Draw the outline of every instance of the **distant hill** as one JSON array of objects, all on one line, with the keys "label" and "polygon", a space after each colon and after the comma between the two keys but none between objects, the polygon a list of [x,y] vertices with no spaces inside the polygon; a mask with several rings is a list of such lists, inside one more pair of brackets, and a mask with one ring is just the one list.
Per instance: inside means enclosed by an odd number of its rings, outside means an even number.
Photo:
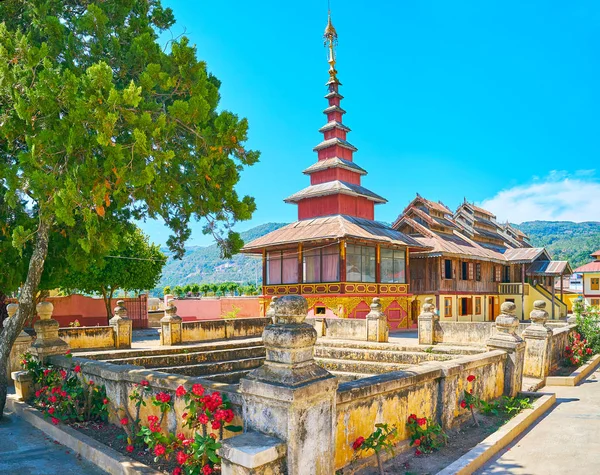
[{"label": "distant hill", "polygon": [[574,269],[590,261],[590,253],[600,249],[600,222],[587,222],[577,223],[565,221],[532,221],[514,225],[529,235],[531,244],[536,247],[546,247],[554,260],[568,260]]},{"label": "distant hill", "polygon": [[[168,249],[161,250],[170,257],[163,269],[163,273],[158,286],[161,290],[165,286],[171,286],[200,283],[239,282],[244,283],[249,282],[262,281],[262,259],[241,254],[236,255],[231,259],[221,259],[217,244],[206,247],[195,246],[187,248],[184,257],[180,260],[173,259]],[[245,242],[249,242],[285,225],[287,223],[267,223],[253,228],[245,232],[241,233],[241,237]]]},{"label": "distant hill", "polygon": [[[214,283],[230,281],[243,283],[261,281],[262,275],[262,267],[260,258],[239,254],[230,259],[220,259],[217,244],[205,247],[189,247],[181,261],[169,258],[165,266],[158,288],[195,283]],[[523,223],[516,226],[530,236],[531,244],[536,247],[546,247],[555,260],[568,260],[574,269],[590,260],[589,255],[600,248],[600,222],[575,223],[571,222],[532,221]],[[241,234],[242,239],[247,243],[285,225],[287,223],[268,223],[253,228]],[[162,249],[166,254],[170,254],[167,249]]]}]

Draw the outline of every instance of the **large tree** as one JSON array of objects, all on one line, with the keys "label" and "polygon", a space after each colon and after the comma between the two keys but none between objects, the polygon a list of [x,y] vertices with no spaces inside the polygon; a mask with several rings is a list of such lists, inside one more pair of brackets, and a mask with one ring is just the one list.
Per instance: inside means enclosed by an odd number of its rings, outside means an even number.
[{"label": "large tree", "polygon": [[206,220],[205,233],[213,233],[226,257],[238,250],[243,242],[231,228],[235,221],[249,219],[256,206],[252,197],[239,197],[235,190],[242,168],[256,163],[259,154],[246,148],[248,124],[229,111],[218,110],[220,83],[196,57],[196,51],[185,36],[174,40],[162,47],[157,36],[175,23],[172,10],[163,8],[158,0],[3,0],[0,4],[0,194],[9,208],[29,216],[24,224],[17,224],[11,231],[11,243],[16,249],[31,248],[26,278],[20,288],[19,311],[0,335],[0,416],[4,407],[7,386],[6,369],[9,352],[25,320],[35,314],[34,302],[54,235],[60,235],[91,255],[106,255],[117,242],[121,223],[132,219],[161,218],[173,232],[167,243],[176,256],[181,256],[194,218]]},{"label": "large tree", "polygon": [[149,243],[147,238],[139,228],[134,227],[131,231],[125,233],[119,237],[119,243],[116,248],[110,251],[110,255],[97,258],[82,270],[71,269],[63,275],[59,282],[60,287],[67,290],[75,290],[102,295],[105,303],[108,318],[112,317],[112,308],[111,301],[116,290],[139,291],[154,288],[157,284],[167,258],[160,250],[160,246]]}]

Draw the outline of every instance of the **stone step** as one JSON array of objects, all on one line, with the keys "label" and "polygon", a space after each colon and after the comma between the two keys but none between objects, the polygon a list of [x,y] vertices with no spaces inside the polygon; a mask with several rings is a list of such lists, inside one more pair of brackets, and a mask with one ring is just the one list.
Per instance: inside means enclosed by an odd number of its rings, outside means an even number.
[{"label": "stone step", "polygon": [[331,375],[332,374],[337,377],[340,383],[344,382],[355,381],[355,380],[370,377],[374,374],[357,373],[353,373],[340,371],[331,371]]},{"label": "stone step", "polygon": [[241,378],[245,377],[249,373],[253,370],[248,368],[247,370],[233,371],[223,373],[219,373],[208,375],[204,375],[203,379],[229,384],[238,384]]},{"label": "stone step", "polygon": [[170,367],[172,366],[176,367],[184,365],[192,365],[202,363],[210,363],[231,361],[259,357],[264,358],[266,353],[264,346],[253,346],[249,347],[239,347],[204,351],[184,352],[178,354],[156,355],[151,355],[128,358],[112,359],[110,363],[119,364],[131,364],[141,366],[147,368]]},{"label": "stone step", "polygon": [[246,338],[223,340],[204,343],[197,343],[185,344],[174,346],[156,346],[152,348],[116,350],[99,351],[89,352],[78,352],[77,356],[104,361],[145,356],[150,356],[169,355],[196,352],[254,347],[264,347],[262,338],[258,337],[254,338]]},{"label": "stone step", "polygon": [[405,364],[388,363],[369,361],[357,361],[326,358],[319,357],[314,359],[318,364],[325,369],[333,373],[338,372],[361,374],[379,374],[401,370],[409,366]]},{"label": "stone step", "polygon": [[185,365],[183,366],[176,366],[156,367],[155,370],[167,373],[201,377],[208,375],[216,375],[220,373],[228,373],[254,369],[262,365],[265,359],[264,357],[258,357],[254,358],[249,358],[234,360]]},{"label": "stone step", "polygon": [[321,348],[319,347],[330,348],[365,349],[392,352],[408,352],[447,355],[466,355],[477,354],[488,351],[484,348],[473,346],[464,346],[440,344],[436,345],[422,345],[416,346],[400,345],[392,343],[384,343],[360,341],[340,340],[322,338],[317,341],[315,348]]},{"label": "stone step", "polygon": [[319,357],[344,360],[363,361],[371,361],[389,363],[395,363],[411,365],[429,361],[441,361],[453,359],[453,356],[442,354],[413,351],[389,351],[377,349],[349,348],[319,346],[315,348],[315,357]]}]

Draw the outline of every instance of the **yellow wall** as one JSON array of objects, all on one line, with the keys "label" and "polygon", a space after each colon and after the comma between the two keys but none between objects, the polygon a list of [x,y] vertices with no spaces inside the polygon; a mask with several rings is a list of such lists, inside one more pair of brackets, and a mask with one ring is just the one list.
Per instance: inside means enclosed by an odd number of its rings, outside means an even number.
[{"label": "yellow wall", "polygon": [[587,306],[593,305],[592,299],[597,300],[595,299],[600,299],[600,290],[591,290],[591,278],[600,278],[600,272],[597,273],[587,273],[583,274],[583,293],[585,296],[585,302]]},{"label": "yellow wall", "polygon": [[[537,300],[542,300],[546,302],[546,310],[549,314],[549,318],[552,319],[552,308],[551,299],[546,298],[546,296],[537,291],[533,286],[526,284],[529,290],[527,296],[526,294],[522,300],[521,294],[513,295],[500,295],[500,303],[513,299],[517,308],[516,313],[517,317],[521,319],[529,319],[530,314],[533,309],[534,302]],[[559,318],[567,316],[559,304],[555,304],[555,312],[554,319],[558,320]],[[557,300],[560,300],[560,294],[558,291],[555,295]],[[523,315],[523,302],[525,311]]]},{"label": "yellow wall", "polygon": [[[439,303],[436,304],[436,307],[439,311],[440,321],[453,321],[476,322],[491,321],[488,314],[489,312],[489,302],[488,295],[448,295],[439,295]],[[473,300],[472,307],[474,313],[476,308],[475,299],[477,298],[481,298],[481,309],[480,313],[476,314],[475,313],[463,316],[459,316],[459,306],[461,298],[468,298]],[[448,317],[443,316],[445,311],[444,306],[445,298],[450,298],[452,301],[452,315]],[[418,295],[419,309],[424,304],[425,298],[430,297],[434,299],[434,304],[436,301],[436,296],[432,295]],[[491,296],[496,298],[499,296]]]}]

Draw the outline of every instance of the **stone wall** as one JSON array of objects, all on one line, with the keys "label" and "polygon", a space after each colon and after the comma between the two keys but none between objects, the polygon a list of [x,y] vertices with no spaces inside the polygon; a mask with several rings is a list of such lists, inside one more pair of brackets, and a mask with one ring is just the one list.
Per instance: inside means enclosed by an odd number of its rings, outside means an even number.
[{"label": "stone wall", "polygon": [[468,417],[469,413],[458,406],[467,383],[466,379],[468,375],[475,375],[474,392],[485,400],[490,400],[502,396],[504,389],[504,374],[507,355],[504,351],[495,350],[477,355],[467,356],[447,362],[426,363],[401,371],[389,373],[342,384],[338,387],[336,411],[335,470],[346,467],[351,461],[353,456],[352,443],[360,436],[368,436],[374,429],[376,423],[385,423],[397,425],[400,443],[397,449],[402,450],[408,446],[409,438],[406,428],[407,417],[412,413],[418,416],[431,418],[446,427],[451,427],[464,418]]},{"label": "stone wall", "polygon": [[209,320],[220,319],[225,315],[232,312],[237,313],[237,318],[253,318],[261,316],[261,310],[259,297],[255,296],[250,296],[246,297],[211,297],[174,299],[173,302],[178,310],[178,315],[182,317],[184,321],[195,320]]},{"label": "stone wall", "polygon": [[323,318],[316,317],[314,318],[307,318],[306,322],[314,326],[320,336],[337,339],[342,339],[366,341],[367,339],[367,320],[363,319]]},{"label": "stone wall", "polygon": [[564,352],[565,348],[569,343],[569,335],[575,331],[577,325],[569,325],[557,328],[552,328],[553,332],[550,350],[550,371],[556,370],[560,363],[564,358]]},{"label": "stone wall", "polygon": [[[242,399],[236,386],[208,381],[200,378],[167,374],[159,371],[149,370],[133,365],[122,365],[76,357],[54,356],[50,358],[50,363],[58,367],[71,368],[78,364],[81,365],[83,376],[88,380],[93,380],[96,385],[104,385],[110,402],[109,413],[109,421],[119,427],[125,405],[129,410],[131,415],[135,415],[135,407],[129,396],[133,391],[135,383],[139,384],[143,380],[147,380],[152,388],[151,396],[162,391],[171,394],[174,400],[173,410],[169,412],[166,419],[168,430],[174,432],[185,432],[181,424],[181,416],[185,410],[185,405],[182,399],[175,398],[175,390],[181,384],[189,390],[193,384],[199,383],[205,387],[207,394],[218,391],[225,395],[231,401],[233,410],[236,416],[232,424],[242,426]],[[147,420],[148,415],[160,416],[159,408],[147,400],[146,405],[141,407],[140,418],[144,424]],[[224,437],[229,437],[236,434],[225,431]]]},{"label": "stone wall", "polygon": [[245,337],[256,337],[261,336],[266,325],[270,322],[270,318],[241,318],[237,319],[231,319],[209,320],[193,322],[182,322],[182,342],[196,342]]},{"label": "stone wall", "polygon": [[59,337],[63,340],[73,349],[92,349],[115,348],[115,336],[113,327],[109,326],[94,326],[92,327],[71,327],[59,329]]}]

